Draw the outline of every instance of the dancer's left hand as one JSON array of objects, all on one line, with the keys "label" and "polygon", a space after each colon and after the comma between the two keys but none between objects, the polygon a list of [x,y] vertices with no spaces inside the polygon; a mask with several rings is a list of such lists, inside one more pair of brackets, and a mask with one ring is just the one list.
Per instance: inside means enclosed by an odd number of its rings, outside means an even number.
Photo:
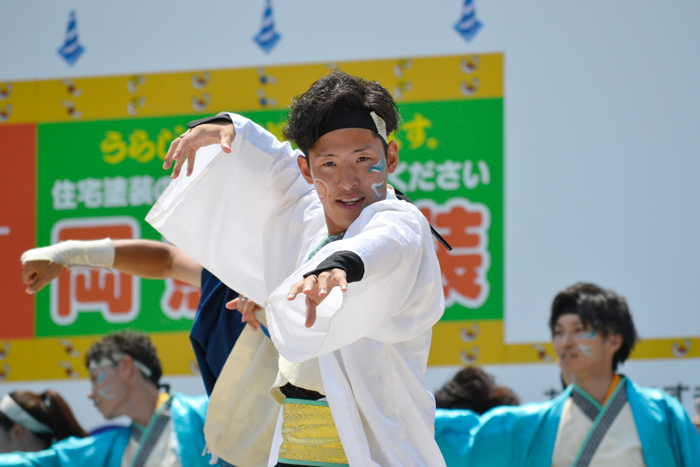
[{"label": "dancer's left hand", "polygon": [[315,323],[316,317],[316,308],[328,295],[334,287],[338,286],[343,291],[347,291],[348,287],[346,272],[344,270],[335,268],[329,271],[325,271],[317,275],[312,275],[298,282],[292,286],[287,297],[290,301],[295,299],[298,294],[302,293],[306,295],[306,318],[305,325],[308,329]]}]

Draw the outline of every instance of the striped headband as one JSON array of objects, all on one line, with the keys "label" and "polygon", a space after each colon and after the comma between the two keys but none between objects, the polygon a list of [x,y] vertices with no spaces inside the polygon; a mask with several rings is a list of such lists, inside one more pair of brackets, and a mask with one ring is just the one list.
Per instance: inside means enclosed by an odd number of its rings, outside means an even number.
[{"label": "striped headband", "polygon": [[8,419],[24,427],[34,433],[43,433],[54,434],[53,430],[46,425],[38,421],[16,402],[9,394],[5,394],[0,400],[0,412],[6,415]]}]

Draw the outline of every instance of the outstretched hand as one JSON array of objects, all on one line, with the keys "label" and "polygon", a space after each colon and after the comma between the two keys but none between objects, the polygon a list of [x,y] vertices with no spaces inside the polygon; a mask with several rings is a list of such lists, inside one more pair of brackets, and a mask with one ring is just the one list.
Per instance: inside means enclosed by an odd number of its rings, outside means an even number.
[{"label": "outstretched hand", "polygon": [[39,291],[53,280],[58,277],[61,272],[63,267],[61,264],[52,262],[45,260],[35,260],[33,261],[26,261],[23,266],[22,281],[23,283],[28,285],[26,292],[29,294],[33,294]]},{"label": "outstretched hand", "polygon": [[348,287],[346,272],[344,270],[336,268],[319,274],[306,277],[292,286],[288,295],[288,300],[294,300],[299,293],[306,294],[306,318],[305,325],[308,329],[315,323],[317,306],[326,298],[334,287],[339,286],[342,291],[347,291]]},{"label": "outstretched hand", "polygon": [[225,308],[232,310],[238,310],[242,315],[242,321],[248,323],[256,332],[261,326],[261,324],[255,315],[255,312],[263,310],[258,304],[243,296],[239,296],[239,297],[227,303]]},{"label": "outstretched hand", "polygon": [[232,123],[224,121],[214,121],[216,122],[202,124],[190,129],[172,142],[164,161],[163,167],[166,171],[175,162],[171,176],[173,179],[178,177],[185,162],[187,159],[187,176],[191,175],[193,171],[196,153],[201,148],[213,144],[220,143],[222,150],[226,153],[231,153],[231,144],[235,137],[235,130]]}]

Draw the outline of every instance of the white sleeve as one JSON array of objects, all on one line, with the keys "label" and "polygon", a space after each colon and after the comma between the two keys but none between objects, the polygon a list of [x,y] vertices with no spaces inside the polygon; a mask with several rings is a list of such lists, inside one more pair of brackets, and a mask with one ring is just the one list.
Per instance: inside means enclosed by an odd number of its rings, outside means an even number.
[{"label": "white sleeve", "polygon": [[[367,207],[347,232],[344,239],[327,245],[315,257],[300,268],[274,291],[266,303],[266,314],[272,339],[279,352],[287,359],[298,362],[329,353],[365,337],[388,343],[402,342],[422,334],[438,321],[444,310],[444,302],[439,265],[427,221],[417,209],[407,203],[395,200],[379,202]],[[350,250],[359,255],[365,265],[365,274],[361,281],[350,283],[345,294],[336,287],[317,309],[317,320],[311,328],[305,328],[305,295],[301,294],[292,302],[285,299],[291,285],[335,251]]]},{"label": "white sleeve", "polygon": [[148,214],[146,220],[169,241],[181,249],[231,288],[259,303],[263,303],[273,287],[280,282],[296,268],[296,262],[270,259],[267,253],[276,249],[265,246],[296,244],[288,241],[288,236],[305,235],[296,219],[306,209],[314,209],[317,197],[312,186],[302,178],[296,159],[302,152],[292,150],[290,143],[282,143],[260,126],[239,115],[230,114],[236,133],[230,155],[221,151],[219,143],[198,150],[194,171],[191,177],[185,177],[185,170],[172,182]]}]

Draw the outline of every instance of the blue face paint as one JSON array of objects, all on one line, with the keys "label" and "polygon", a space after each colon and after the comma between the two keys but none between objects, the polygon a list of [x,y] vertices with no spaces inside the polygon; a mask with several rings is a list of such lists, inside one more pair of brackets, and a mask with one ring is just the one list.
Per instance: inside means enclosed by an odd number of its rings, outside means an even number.
[{"label": "blue face paint", "polygon": [[583,331],[579,333],[579,336],[582,338],[587,339],[591,339],[595,337],[596,336],[596,332],[595,328],[593,328],[589,331],[585,332]]},{"label": "blue face paint", "polygon": [[[372,166],[368,169],[367,173],[373,172],[382,173],[386,167],[386,162],[385,157],[382,153],[380,156],[380,161],[376,164]],[[378,190],[386,183],[386,179],[382,180],[382,181],[372,184],[371,187],[376,198],[379,199],[381,198],[381,194]]]},{"label": "blue face paint", "polygon": [[96,381],[98,383],[100,383],[104,381],[106,377],[106,371],[103,369],[102,369],[99,374]]},{"label": "blue face paint", "polygon": [[367,173],[372,172],[378,172],[380,173],[385,169],[386,165],[385,157],[382,153],[380,156],[380,161],[376,164],[372,166],[368,169]]}]

